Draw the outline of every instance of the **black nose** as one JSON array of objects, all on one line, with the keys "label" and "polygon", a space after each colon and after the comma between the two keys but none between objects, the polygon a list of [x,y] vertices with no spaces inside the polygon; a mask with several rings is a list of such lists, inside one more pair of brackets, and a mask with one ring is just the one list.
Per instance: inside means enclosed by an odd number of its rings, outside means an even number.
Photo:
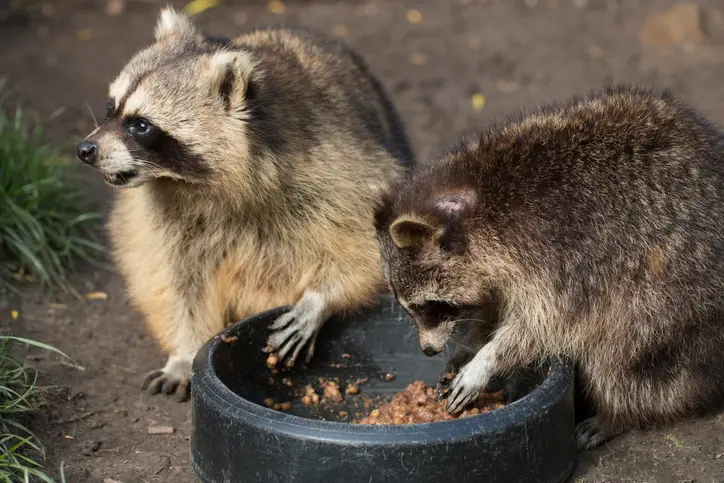
[{"label": "black nose", "polygon": [[421,350],[423,351],[423,352],[426,356],[431,357],[436,355],[440,352],[430,347],[428,347]]},{"label": "black nose", "polygon": [[79,159],[86,163],[91,165],[94,164],[97,158],[97,143],[90,141],[84,141],[79,143],[77,147],[77,154]]}]

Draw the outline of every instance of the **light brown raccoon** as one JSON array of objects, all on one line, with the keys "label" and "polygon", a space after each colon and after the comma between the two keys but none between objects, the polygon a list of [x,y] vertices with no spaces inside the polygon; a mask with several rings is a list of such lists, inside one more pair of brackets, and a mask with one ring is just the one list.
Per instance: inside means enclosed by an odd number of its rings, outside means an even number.
[{"label": "light brown raccoon", "polygon": [[724,396],[724,132],[668,93],[620,85],[557,105],[548,105],[486,129],[478,136],[463,141],[437,159],[419,167],[387,195],[375,215],[384,273],[398,301],[413,317],[423,351],[430,356],[441,351],[461,320],[480,325],[467,343],[482,343],[467,361],[457,353],[451,361],[452,370],[462,366],[447,390],[450,411],[460,411],[492,378],[558,355],[568,356],[578,369],[584,391],[598,413],[576,426],[579,448],[592,448],[619,433],[721,408]]},{"label": "light brown raccoon", "polygon": [[78,157],[102,172],[107,183],[120,189],[108,222],[116,261],[126,280],[131,300],[146,316],[151,332],[170,356],[164,368],[150,373],[143,383],[153,393],[174,393],[184,401],[188,396],[191,361],[199,347],[230,322],[277,306],[292,305],[292,310],[277,320],[268,344],[292,365],[305,344],[307,360],[311,358],[317,333],[331,315],[353,311],[372,303],[383,283],[372,219],[373,206],[380,192],[414,161],[400,118],[379,84],[360,57],[341,44],[306,31],[275,28],[256,30],[229,41],[206,36],[185,16],[169,8],[162,10],[155,31],[155,43],[135,55],[110,85],[106,121],[78,145]]}]

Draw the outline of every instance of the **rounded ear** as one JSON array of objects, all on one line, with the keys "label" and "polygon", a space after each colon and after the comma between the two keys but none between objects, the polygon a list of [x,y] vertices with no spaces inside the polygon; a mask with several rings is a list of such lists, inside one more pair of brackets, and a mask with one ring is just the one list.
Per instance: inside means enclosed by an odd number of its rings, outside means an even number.
[{"label": "rounded ear", "polygon": [[242,51],[221,51],[212,55],[209,65],[211,86],[222,99],[228,111],[239,114],[243,111],[249,96],[250,86],[255,68],[255,63],[250,53]]},{"label": "rounded ear", "polygon": [[404,215],[397,218],[390,226],[389,232],[393,242],[398,248],[420,248],[430,242],[435,240],[440,234],[441,229],[417,217],[407,216]]},{"label": "rounded ear", "polygon": [[173,7],[167,6],[161,10],[159,16],[154,32],[155,39],[159,42],[172,37],[181,38],[194,37],[198,32],[188,16],[175,10]]}]

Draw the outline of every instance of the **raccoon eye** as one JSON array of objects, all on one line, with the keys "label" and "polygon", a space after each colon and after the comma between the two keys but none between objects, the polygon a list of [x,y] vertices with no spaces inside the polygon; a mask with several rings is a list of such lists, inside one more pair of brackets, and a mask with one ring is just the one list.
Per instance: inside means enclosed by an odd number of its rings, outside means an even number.
[{"label": "raccoon eye", "polygon": [[449,303],[441,301],[427,301],[415,307],[414,308],[415,312],[426,318],[433,320],[431,321],[440,322],[444,316],[456,316],[458,312],[458,308]]},{"label": "raccoon eye", "polygon": [[128,129],[131,135],[137,136],[142,136],[149,133],[152,126],[150,122],[144,119],[136,119],[129,125]]}]

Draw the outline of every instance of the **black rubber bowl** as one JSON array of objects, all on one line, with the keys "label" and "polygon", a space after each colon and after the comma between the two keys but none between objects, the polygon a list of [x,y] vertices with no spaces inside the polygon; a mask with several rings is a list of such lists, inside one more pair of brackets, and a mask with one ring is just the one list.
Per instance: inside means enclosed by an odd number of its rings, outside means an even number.
[{"label": "black rubber bowl", "polygon": [[[557,358],[535,374],[535,387],[527,394],[501,408],[477,416],[427,424],[388,426],[353,425],[344,420],[369,413],[362,406],[363,398],[391,396],[418,378],[434,386],[445,364],[441,355],[429,359],[422,353],[407,314],[389,297],[375,309],[345,320],[329,320],[319,337],[313,363],[272,375],[262,351],[269,333],[268,325],[287,309],[274,309],[239,323],[208,342],[198,353],[193,364],[191,453],[195,472],[205,483],[297,483],[453,482],[528,483],[564,482],[575,466],[573,372]],[[343,405],[326,410],[321,405],[306,407],[297,400],[290,412],[279,412],[262,405],[269,396],[279,402],[294,400],[293,391],[320,378],[339,380],[343,391],[346,383],[367,377],[358,396],[346,396]],[[389,372],[396,376],[389,382],[385,376]]]}]

